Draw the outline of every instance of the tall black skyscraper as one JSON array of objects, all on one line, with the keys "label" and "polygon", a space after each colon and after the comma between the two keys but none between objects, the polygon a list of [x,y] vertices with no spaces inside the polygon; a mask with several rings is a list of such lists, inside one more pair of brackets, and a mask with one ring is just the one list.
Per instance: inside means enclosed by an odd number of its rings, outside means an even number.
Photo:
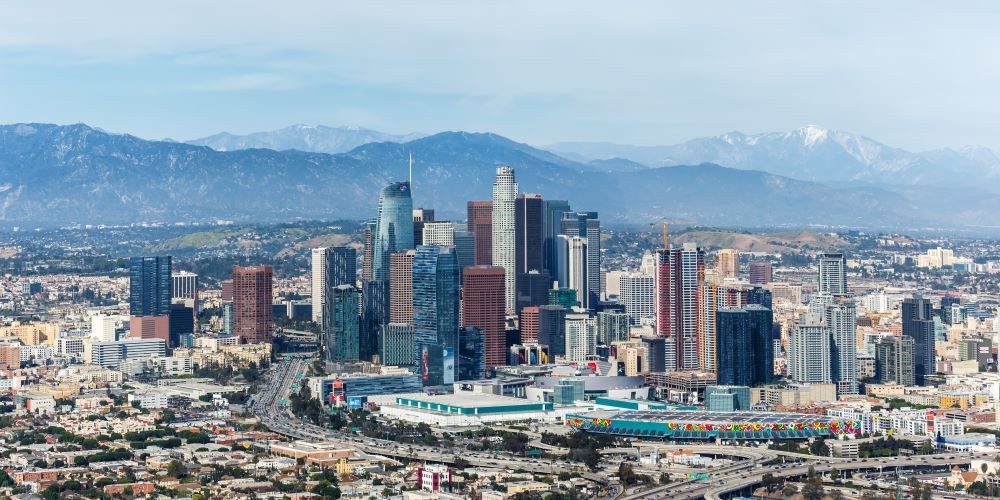
[{"label": "tall black skyscraper", "polygon": [[543,269],[544,203],[540,194],[528,194],[522,193],[517,198],[515,208],[515,234],[516,252],[515,259],[517,274],[523,274],[533,270],[539,270]]},{"label": "tall black skyscraper", "polygon": [[326,285],[328,290],[341,285],[346,285],[355,286],[357,281],[357,252],[354,248],[346,247],[332,247],[327,249],[326,255],[327,261],[326,271],[327,277]]},{"label": "tall black skyscraper", "polygon": [[771,310],[756,304],[752,304],[739,309],[727,308],[717,310],[716,333],[716,364],[718,368],[717,380],[720,385],[731,385],[754,386],[769,383],[773,377],[773,343],[772,330],[773,316]]},{"label": "tall black skyscraper", "polygon": [[913,354],[914,380],[917,385],[924,385],[926,377],[936,372],[933,313],[931,304],[929,300],[918,296],[911,298],[905,298],[902,304],[902,335],[912,338],[914,345]]},{"label": "tall black skyscraper", "polygon": [[364,360],[370,360],[372,356],[380,352],[379,333],[382,326],[389,324],[389,293],[388,280],[374,280],[363,284],[362,293],[362,313],[359,331],[359,359]]},{"label": "tall black skyscraper", "polygon": [[658,373],[666,371],[666,337],[657,335],[655,336],[647,336],[641,337],[641,341],[645,344],[647,350],[648,362],[648,371]]},{"label": "tall black skyscraper", "polygon": [[771,310],[773,301],[771,291],[768,290],[762,287],[757,286],[748,290],[747,293],[747,304],[753,304],[760,305]]},{"label": "tall black skyscraper", "polygon": [[171,272],[172,260],[170,256],[161,256],[157,257],[134,257],[130,259],[130,316],[152,316],[169,315],[172,297],[172,276]]},{"label": "tall black skyscraper", "polygon": [[468,326],[464,326],[459,329],[457,353],[457,380],[474,380],[483,378],[486,374],[485,355],[484,347],[485,343],[484,332],[480,329]]},{"label": "tall black skyscraper", "polygon": [[537,343],[549,346],[549,351],[551,356],[566,356],[566,309],[560,306],[552,305],[538,306],[538,322]]},{"label": "tall black skyscraper", "polygon": [[518,314],[523,307],[546,304],[548,291],[552,285],[551,275],[544,271],[544,243],[545,203],[540,194],[521,194],[517,198],[515,207],[516,287],[516,310]]},{"label": "tall black skyscraper", "polygon": [[181,304],[171,304],[168,323],[169,327],[168,334],[167,348],[172,349],[180,346],[180,340],[182,335],[194,333],[194,309]]},{"label": "tall black skyscraper", "polygon": [[547,305],[549,291],[552,287],[552,279],[546,270],[539,271],[532,271],[518,275],[517,288],[517,312],[520,316],[520,311],[525,307]]},{"label": "tall black skyscraper", "polygon": [[716,311],[716,351],[717,383],[721,385],[751,385],[754,358],[749,325],[750,321],[749,314],[745,310],[734,308],[723,308]]}]

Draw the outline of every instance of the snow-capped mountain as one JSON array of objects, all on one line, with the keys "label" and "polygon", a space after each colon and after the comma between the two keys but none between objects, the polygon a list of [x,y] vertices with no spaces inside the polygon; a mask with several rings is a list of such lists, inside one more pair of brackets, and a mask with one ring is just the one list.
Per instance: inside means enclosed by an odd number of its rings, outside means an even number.
[{"label": "snow-capped mountain", "polygon": [[713,137],[695,139],[677,145],[640,147],[601,143],[561,143],[550,145],[546,149],[581,161],[623,158],[653,167],[662,166],[713,163],[733,168],[759,170],[799,179],[827,182],[848,181],[903,185],[933,185],[941,183],[982,187],[987,183],[1000,181],[1000,160],[994,152],[984,147],[966,147],[958,150],[942,149],[916,153],[888,146],[864,136],[812,126],[807,126],[790,132],[774,132],[750,135],[737,132],[732,132]]},{"label": "snow-capped mountain", "polygon": [[299,124],[276,130],[252,133],[245,135],[236,135],[225,132],[202,138],[186,141],[190,144],[207,146],[219,151],[230,151],[259,148],[281,151],[293,149],[306,152],[339,153],[349,151],[361,145],[376,142],[407,142],[425,136],[417,133],[402,135],[395,135],[359,127],[332,127],[321,125],[305,125]]},{"label": "snow-capped mountain", "polygon": [[463,220],[468,200],[489,199],[497,165],[513,165],[521,189],[553,199],[567,199],[578,209],[599,211],[604,221],[644,222],[665,217],[691,219],[707,224],[731,226],[780,226],[919,227],[945,219],[949,225],[977,223],[1000,212],[1000,196],[983,199],[960,214],[922,213],[919,192],[917,201],[878,187],[834,187],[757,171],[704,165],[647,168],[621,161],[584,164],[490,133],[444,132],[405,143],[386,142],[368,143],[345,153],[334,154],[256,149],[224,151],[183,143],[144,140],[127,134],[109,134],[82,124],[63,126],[37,123],[0,125],[0,225],[99,223],[225,219],[249,222],[276,222],[296,219],[365,218],[375,213],[379,190],[388,182],[407,178],[409,156],[414,157],[412,193],[418,205],[434,207],[440,216]]}]

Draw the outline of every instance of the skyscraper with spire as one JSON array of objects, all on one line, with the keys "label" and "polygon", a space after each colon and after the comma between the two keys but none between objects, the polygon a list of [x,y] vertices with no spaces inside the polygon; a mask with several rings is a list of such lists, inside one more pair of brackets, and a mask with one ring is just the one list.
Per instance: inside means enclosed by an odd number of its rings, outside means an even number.
[{"label": "skyscraper with spire", "polygon": [[377,217],[372,231],[371,270],[371,280],[364,283],[362,288],[363,308],[360,337],[360,358],[367,359],[379,352],[378,344],[379,332],[382,326],[387,324],[390,316],[389,291],[390,267],[390,255],[414,248],[413,229],[413,206],[409,181],[390,183],[381,190],[379,200]]},{"label": "skyscraper with spire", "polygon": [[383,188],[379,196],[378,215],[373,241],[372,270],[373,280],[383,281],[388,279],[389,271],[389,254],[400,252],[414,248],[413,233],[413,206],[410,191],[410,182],[393,182]]},{"label": "skyscraper with spire", "polygon": [[513,167],[501,166],[497,170],[492,192],[492,263],[496,266],[503,267],[505,271],[505,311],[511,315],[516,309],[516,251],[515,211],[518,186],[515,180]]}]

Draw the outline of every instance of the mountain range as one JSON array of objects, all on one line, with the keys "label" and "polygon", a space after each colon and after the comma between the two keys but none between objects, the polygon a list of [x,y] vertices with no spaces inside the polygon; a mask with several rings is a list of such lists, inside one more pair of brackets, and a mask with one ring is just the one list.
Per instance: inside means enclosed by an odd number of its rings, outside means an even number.
[{"label": "mountain range", "polygon": [[424,134],[414,133],[402,135],[395,135],[358,127],[332,127],[321,125],[307,125],[299,124],[276,130],[237,136],[226,132],[188,141],[189,144],[207,146],[219,151],[230,151],[259,148],[270,149],[281,151],[293,149],[308,152],[339,153],[346,152],[364,144],[376,142],[407,142],[424,136]]},{"label": "mountain range", "polygon": [[85,125],[17,124],[0,126],[0,221],[5,225],[63,226],[78,223],[117,223],[227,219],[239,221],[281,222],[298,218],[313,219],[365,218],[374,216],[379,189],[388,182],[407,178],[407,160],[412,153],[414,206],[434,207],[442,217],[464,220],[466,200],[489,199],[496,167],[504,163],[514,167],[521,192],[541,192],[546,198],[570,200],[575,209],[600,211],[603,221],[644,223],[662,218],[689,219],[705,225],[748,226],[905,228],[983,226],[1000,215],[1000,195],[987,191],[936,190],[921,184],[902,186],[802,180],[765,171],[698,162],[687,165],[654,166],[633,159],[568,157],[489,133],[444,132],[404,142],[368,142],[341,153],[331,154],[298,150],[248,149],[221,151],[206,146],[166,141],[150,141],[126,134],[111,134]]},{"label": "mountain range", "polygon": [[677,145],[661,146],[634,146],[597,142],[567,142],[548,145],[545,149],[572,159],[583,162],[625,160],[652,167],[705,163],[712,163],[733,168],[759,170],[799,179],[823,182],[859,182],[896,185],[950,186],[979,187],[1000,184],[1000,157],[987,147],[969,146],[957,150],[939,149],[916,153],[888,146],[863,136],[811,126],[807,126],[793,131],[750,135],[734,132],[712,137],[694,139]]}]

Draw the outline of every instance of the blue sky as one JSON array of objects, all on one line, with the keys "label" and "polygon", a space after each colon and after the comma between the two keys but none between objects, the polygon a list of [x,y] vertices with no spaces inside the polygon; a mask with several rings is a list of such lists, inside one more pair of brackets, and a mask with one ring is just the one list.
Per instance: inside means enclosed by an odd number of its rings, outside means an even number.
[{"label": "blue sky", "polygon": [[5,2],[0,19],[0,122],[79,122],[149,138],[189,139],[223,131],[246,133],[298,123],[363,126],[391,132],[492,131],[533,144],[575,140],[661,145],[734,130],[750,133],[789,130],[808,124],[860,133],[889,144],[915,150],[982,144],[1000,151],[1000,2],[517,2],[117,2]]}]

